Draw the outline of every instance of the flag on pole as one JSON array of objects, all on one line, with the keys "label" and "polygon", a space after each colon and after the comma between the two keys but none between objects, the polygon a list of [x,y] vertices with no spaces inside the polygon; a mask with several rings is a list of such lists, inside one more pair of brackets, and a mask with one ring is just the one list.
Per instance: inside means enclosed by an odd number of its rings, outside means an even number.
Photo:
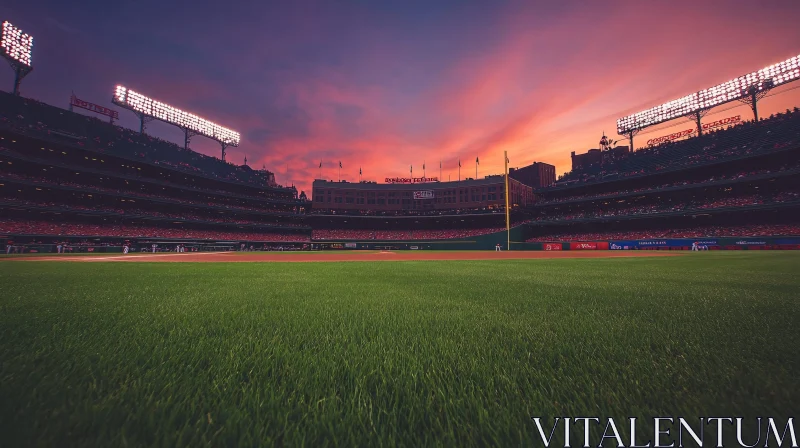
[{"label": "flag on pole", "polygon": [[342,163],[343,162],[339,161],[339,168],[342,168]]},{"label": "flag on pole", "polygon": [[322,163],[320,160],[319,167],[320,168],[322,168]]},{"label": "flag on pole", "polygon": [[423,170],[425,170],[425,163],[423,163]]},{"label": "flag on pole", "polygon": [[479,159],[480,158],[476,157],[476,164],[480,165],[479,164]]},{"label": "flag on pole", "polygon": [[362,170],[360,166],[359,171],[359,175],[362,175]]},{"label": "flag on pole", "polygon": [[458,163],[458,167],[460,168],[461,167],[461,163],[459,158]]}]

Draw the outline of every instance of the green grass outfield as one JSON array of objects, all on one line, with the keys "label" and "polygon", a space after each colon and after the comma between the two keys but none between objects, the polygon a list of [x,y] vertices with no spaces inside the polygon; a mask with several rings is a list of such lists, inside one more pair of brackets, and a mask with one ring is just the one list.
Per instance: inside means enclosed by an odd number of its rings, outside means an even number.
[{"label": "green grass outfield", "polygon": [[320,446],[487,446],[542,446],[530,416],[616,417],[691,416],[796,417],[800,394],[800,252],[740,251],[657,258],[397,262],[385,263],[86,263],[0,261],[0,445],[4,447],[45,446],[189,446],[268,446],[272,444]]}]

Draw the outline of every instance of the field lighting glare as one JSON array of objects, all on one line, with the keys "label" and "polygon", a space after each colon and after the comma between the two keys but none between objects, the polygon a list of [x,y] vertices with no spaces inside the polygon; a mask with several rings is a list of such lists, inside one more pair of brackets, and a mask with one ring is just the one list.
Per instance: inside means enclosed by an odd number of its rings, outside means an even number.
[{"label": "field lighting glare", "polygon": [[117,86],[113,98],[114,103],[132,110],[144,116],[154,118],[174,125],[191,132],[208,137],[228,146],[238,146],[240,141],[240,133],[224,127],[193,114],[173,107],[165,103],[154,100],[139,93],[122,86]]},{"label": "field lighting glare", "polygon": [[619,135],[626,135],[644,128],[687,115],[694,114],[706,109],[728,102],[753,98],[756,93],[761,93],[782,84],[800,79],[800,56],[796,56],[718,85],[634,114],[618,119],[617,126]]},{"label": "field lighting glare", "polygon": [[4,21],[2,25],[2,37],[0,41],[0,48],[2,48],[5,57],[28,68],[32,67],[31,61],[33,42],[33,37],[23,32],[8,21]]}]

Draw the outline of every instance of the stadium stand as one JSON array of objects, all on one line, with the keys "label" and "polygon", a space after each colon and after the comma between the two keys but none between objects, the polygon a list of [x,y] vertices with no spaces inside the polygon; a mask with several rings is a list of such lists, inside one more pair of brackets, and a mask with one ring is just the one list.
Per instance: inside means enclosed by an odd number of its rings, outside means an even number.
[{"label": "stadium stand", "polygon": [[584,184],[604,182],[641,176],[668,171],[674,171],[701,165],[708,165],[734,158],[779,151],[796,145],[800,140],[800,109],[795,108],[784,113],[774,115],[760,122],[746,121],[725,130],[709,131],[702,136],[676,142],[670,142],[628,153],[626,157],[617,158],[565,174],[558,179],[553,187],[544,190],[557,190],[561,188]]},{"label": "stadium stand", "polygon": [[554,186],[535,190],[536,202],[527,209],[529,231],[526,242],[629,240],[647,238],[666,238],[770,236],[797,235],[797,225],[800,220],[800,110],[796,108],[757,122],[745,122],[733,127],[686,140],[614,155],[598,163],[564,174]]},{"label": "stadium stand", "polygon": [[725,227],[719,226],[712,226],[682,229],[663,229],[593,233],[557,234],[529,238],[526,242],[573,241],[592,241],[623,240],[678,238],[736,237],[760,237],[783,236],[800,236],[800,225],[784,224],[774,224],[772,225],[757,225]]},{"label": "stadium stand", "polygon": [[[0,234],[13,241],[63,241],[73,245],[147,241],[234,242],[236,247],[302,247],[305,243],[347,241],[421,241],[478,239],[505,230],[502,177],[414,186],[316,181],[315,207],[294,189],[278,186],[271,172],[238,166],[191,151],[169,142],[32,100],[0,93]],[[552,186],[534,190],[515,181],[511,214],[514,225],[525,223],[521,241],[536,242],[656,238],[774,236],[796,234],[800,211],[800,112],[797,108],[756,122],[746,122],[686,140],[633,151],[610,151],[600,161],[565,174]],[[411,196],[419,190],[433,191],[432,201]]]},{"label": "stadium stand", "polygon": [[274,233],[239,232],[214,230],[180,229],[150,226],[129,225],[99,222],[95,223],[67,223],[50,221],[12,220],[2,219],[0,223],[0,234],[21,235],[35,236],[37,241],[45,237],[111,237],[116,240],[125,239],[148,238],[188,239],[197,240],[227,240],[257,242],[303,242],[309,240],[308,236]]},{"label": "stadium stand", "polygon": [[93,244],[101,244],[106,240],[119,244],[125,239],[175,239],[208,242],[227,240],[245,243],[302,243],[310,240],[310,228],[305,222],[308,202],[298,196],[296,189],[281,187],[275,183],[273,174],[266,170],[254,170],[247,166],[237,166],[183,148],[162,140],[32,100],[0,93],[0,205],[4,218],[0,226],[0,234],[17,242],[51,240],[55,237],[72,243],[93,237]]},{"label": "stadium stand", "polygon": [[385,241],[394,240],[435,240],[464,238],[495,233],[505,230],[504,226],[495,228],[467,229],[416,230],[325,230],[321,229],[313,230],[312,235],[313,240],[318,241],[332,240],[336,241],[341,240],[381,240]]},{"label": "stadium stand", "polygon": [[245,183],[260,186],[267,184],[274,186],[274,175],[265,171],[259,171],[223,162],[216,158],[197,153],[161,139],[108,123],[97,118],[67,111],[32,99],[14,96],[0,91],[0,126],[25,134],[45,139],[52,142],[66,142],[87,150],[134,160],[146,161],[162,167],[235,183]]}]

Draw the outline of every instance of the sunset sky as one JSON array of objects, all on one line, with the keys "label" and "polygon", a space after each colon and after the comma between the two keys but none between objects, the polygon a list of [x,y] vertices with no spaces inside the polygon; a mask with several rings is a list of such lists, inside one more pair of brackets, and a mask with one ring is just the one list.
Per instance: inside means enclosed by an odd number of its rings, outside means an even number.
[{"label": "sunset sky", "polygon": [[[257,2],[183,1],[83,1],[29,0],[0,8],[0,19],[9,20],[35,37],[34,70],[23,82],[21,94],[66,108],[71,91],[85,100],[109,107],[114,86],[118,83],[241,132],[242,146],[228,150],[228,159],[240,165],[246,155],[251,166],[273,170],[280,184],[293,184],[308,192],[322,160],[322,178],[337,180],[339,160],[343,165],[341,178],[357,182],[359,166],[369,181],[408,175],[410,165],[419,176],[425,161],[428,176],[438,176],[441,159],[443,179],[457,179],[457,159],[462,158],[462,177],[475,176],[475,157],[480,157],[479,176],[502,172],[502,152],[507,149],[512,166],[523,166],[539,160],[556,165],[558,175],[570,169],[570,152],[595,148],[603,132],[615,137],[615,120],[623,116],[800,54],[800,0],[727,1],[643,0],[587,1],[350,0]],[[762,116],[800,104],[800,82],[776,89],[760,106]],[[749,107],[735,103],[713,110],[706,121],[738,114],[751,119]],[[183,144],[181,131],[163,123],[150,123],[149,133]],[[689,126],[685,118],[640,135],[636,144]],[[191,148],[218,157],[218,144],[196,136]],[[0,69],[0,89],[10,90],[14,81],[11,69]],[[120,109],[122,126],[138,128],[134,114]]]}]

